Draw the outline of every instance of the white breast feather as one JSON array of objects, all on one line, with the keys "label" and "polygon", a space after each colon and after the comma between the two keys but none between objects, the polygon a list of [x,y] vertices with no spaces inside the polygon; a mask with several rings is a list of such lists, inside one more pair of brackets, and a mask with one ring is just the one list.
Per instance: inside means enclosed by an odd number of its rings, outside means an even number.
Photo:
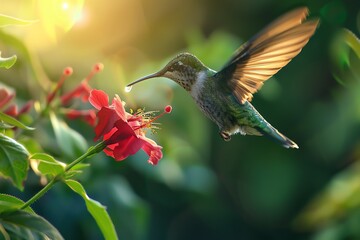
[{"label": "white breast feather", "polygon": [[205,82],[207,76],[205,71],[200,71],[197,75],[196,81],[195,82],[192,87],[191,92],[192,97],[195,99],[197,99],[204,86],[204,82]]}]

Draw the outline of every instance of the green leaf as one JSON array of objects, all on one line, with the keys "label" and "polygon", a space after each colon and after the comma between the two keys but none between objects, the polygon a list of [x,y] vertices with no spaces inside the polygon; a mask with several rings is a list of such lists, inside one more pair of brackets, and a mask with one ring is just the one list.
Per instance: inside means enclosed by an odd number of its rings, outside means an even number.
[{"label": "green leaf", "polygon": [[34,130],[34,128],[30,127],[27,126],[20,122],[14,118],[4,113],[0,112],[0,120],[2,120],[4,122],[13,126],[27,130]]},{"label": "green leaf", "polygon": [[30,154],[41,152],[43,152],[43,150],[40,144],[36,139],[30,137],[24,136],[22,136],[18,139],[19,143],[20,143],[27,149]]},{"label": "green leaf", "polygon": [[84,169],[89,167],[91,165],[88,163],[80,163],[76,164],[73,168],[72,166],[71,170],[78,171],[82,171]]},{"label": "green leaf", "polygon": [[343,34],[342,32],[345,41],[349,47],[351,47],[358,57],[359,59],[360,57],[360,40],[358,39],[354,33],[347,29],[343,29]]},{"label": "green leaf", "polygon": [[360,57],[360,41],[356,36],[354,33],[347,29],[341,29],[337,34],[333,41],[332,46],[332,52],[331,50],[333,60],[340,69],[341,70],[345,69],[350,66],[350,50],[352,49],[359,59]]},{"label": "green leaf", "polygon": [[85,152],[86,152],[87,148],[88,148],[87,144],[85,140],[79,133],[72,129],[63,121],[57,118],[55,114],[54,113],[50,113],[50,117],[51,121],[55,134],[56,139],[59,146],[62,152],[66,154],[69,158],[74,158],[79,155]]},{"label": "green leaf", "polygon": [[[359,62],[360,56],[360,41],[354,33],[347,29],[344,28],[338,31],[333,40],[331,46],[331,57],[334,64],[335,68],[332,68],[333,74],[335,79],[341,84],[346,87],[351,86],[358,80],[359,70],[357,66]],[[354,54],[357,56],[354,58]]]},{"label": "green leaf", "polygon": [[10,129],[14,128],[14,126],[7,124],[3,122],[0,122],[0,129]]},{"label": "green leaf", "polygon": [[41,65],[40,60],[33,56],[33,51],[29,50],[27,44],[24,43],[22,39],[15,37],[13,34],[7,33],[4,31],[0,31],[0,37],[2,45],[15,49],[22,57],[23,62],[26,62],[28,66],[28,79],[33,79],[36,81],[32,83],[34,84],[29,84],[28,92],[35,91],[48,91],[52,83],[51,83],[47,74],[43,68],[42,63]]},{"label": "green leaf", "polygon": [[82,170],[90,166],[90,164],[82,163],[78,163],[80,164],[77,164],[67,172],[66,171],[65,178],[68,179],[69,179],[73,177],[77,174],[82,173]]},{"label": "green leaf", "polygon": [[98,202],[88,197],[82,185],[78,182],[74,180],[65,180],[66,184],[75,192],[82,196],[86,204],[86,206],[89,212],[94,218],[102,232],[103,236],[107,239],[112,239],[110,240],[118,239],[115,229],[110,217],[107,212],[105,206],[102,205]]},{"label": "green leaf", "polygon": [[5,58],[1,57],[1,51],[0,53],[0,67],[2,67],[8,69],[12,67],[15,63],[17,59],[17,56],[15,55],[10,56],[12,57]]},{"label": "green leaf", "polygon": [[31,24],[38,21],[34,20],[25,20],[13,17],[6,15],[0,14],[0,27],[4,27],[12,25],[27,25]]},{"label": "green leaf", "polygon": [[26,211],[19,210],[19,211],[0,213],[0,224],[6,232],[7,236],[9,236],[9,239],[54,239],[59,240],[63,238],[56,228],[50,224],[47,220],[38,215],[30,213]]},{"label": "green leaf", "polygon": [[0,133],[0,175],[10,179],[18,189],[23,190],[22,182],[26,179],[27,173],[29,167],[28,156],[28,151],[21,144],[14,140]]},{"label": "green leaf", "polygon": [[[23,201],[13,196],[5,194],[0,194],[0,213],[5,212],[11,210],[19,209],[24,203]],[[25,209],[24,210],[30,213],[36,213],[30,208],[32,207],[28,207]]]},{"label": "green leaf", "polygon": [[64,173],[65,167],[66,165],[63,163],[54,159],[53,157],[47,154],[43,153],[35,153],[28,158],[30,159],[39,161],[38,162],[37,170],[44,175],[48,175],[55,176],[59,174]]}]

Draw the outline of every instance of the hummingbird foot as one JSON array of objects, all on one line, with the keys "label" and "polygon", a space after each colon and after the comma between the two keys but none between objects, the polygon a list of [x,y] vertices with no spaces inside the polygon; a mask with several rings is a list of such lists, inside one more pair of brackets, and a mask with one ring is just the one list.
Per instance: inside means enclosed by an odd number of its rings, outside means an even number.
[{"label": "hummingbird foot", "polygon": [[222,137],[224,141],[230,141],[231,139],[230,133],[225,131],[222,131],[219,133],[221,137]]}]

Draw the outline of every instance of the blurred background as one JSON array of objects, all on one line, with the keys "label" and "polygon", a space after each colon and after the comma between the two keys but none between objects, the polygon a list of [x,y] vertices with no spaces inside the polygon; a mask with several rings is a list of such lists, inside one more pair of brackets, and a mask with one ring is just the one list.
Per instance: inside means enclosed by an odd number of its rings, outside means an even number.
[{"label": "blurred background", "polygon": [[[360,76],[359,43],[354,37],[360,35],[360,2],[340,0],[297,1],[274,0],[244,1],[140,0],[0,0],[0,13],[35,21],[32,25],[2,28],[0,34],[0,48],[3,57],[17,54],[19,60],[11,70],[0,70],[0,82],[16,90],[18,102],[43,99],[50,87],[57,82],[64,68],[71,65],[75,72],[66,83],[63,90],[72,89],[87,75],[95,63],[102,62],[106,67],[89,82],[92,87],[106,91],[111,96],[118,93],[131,109],[161,110],[168,104],[173,105],[173,112],[160,119],[162,129],[150,136],[163,146],[164,157],[156,167],[146,164],[147,156],[141,152],[119,163],[101,154],[90,160],[92,166],[79,176],[89,195],[106,206],[121,239],[141,240],[218,239],[360,239]],[[207,66],[218,70],[239,46],[277,17],[299,6],[307,6],[310,10],[310,18],[321,18],[320,26],[301,53],[266,84],[254,97],[253,104],[270,123],[298,144],[300,149],[286,149],[265,138],[235,135],[229,143],[219,138],[217,126],[202,115],[191,98],[183,89],[166,79],[155,79],[138,85],[129,93],[124,92],[125,85],[139,77],[158,70],[177,53],[188,51],[199,57]],[[59,183],[33,206],[35,211],[55,225],[66,239],[102,239],[101,234],[92,217],[88,214],[81,198]],[[16,195],[25,201],[42,187],[34,174],[29,174],[24,193],[19,191],[5,181],[0,181],[0,192]],[[64,156],[54,138],[54,133],[45,125],[45,130],[37,133],[44,151],[70,162],[72,156]],[[79,121],[68,121],[69,126],[77,131],[91,146],[94,135],[92,128]]]}]

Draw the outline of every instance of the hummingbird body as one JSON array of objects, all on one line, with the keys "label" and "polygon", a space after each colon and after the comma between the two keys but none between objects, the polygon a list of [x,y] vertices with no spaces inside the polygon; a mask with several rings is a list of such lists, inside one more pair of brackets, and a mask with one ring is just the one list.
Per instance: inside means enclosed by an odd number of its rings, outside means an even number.
[{"label": "hummingbird body", "polygon": [[[218,125],[222,138],[227,141],[231,140],[231,135],[239,133],[242,135],[255,135],[260,136],[264,134],[273,139],[279,142],[286,147],[296,147],[297,145],[292,141],[280,133],[265,120],[249,101],[245,101],[244,103],[240,103],[233,94],[229,91],[224,90],[221,84],[223,81],[222,77],[215,71],[202,64],[194,55],[187,53],[182,53],[175,58],[178,64],[176,73],[173,72],[165,76],[174,80],[186,90],[190,93],[192,97],[202,112],[210,119]],[[189,61],[196,62],[198,68],[196,69],[184,64]],[[189,85],[184,83],[192,83]]]},{"label": "hummingbird body", "polygon": [[230,136],[236,133],[261,136],[266,135],[287,148],[298,148],[297,144],[282,134],[265,120],[250,102],[254,93],[261,88],[264,82],[277,72],[299,53],[314,32],[319,20],[303,22],[308,12],[307,8],[299,8],[281,17],[239,48],[228,62],[221,70],[217,72],[207,67],[193,55],[188,53],[181,53],[173,59],[161,70],[129,84],[129,86],[144,80],[156,77],[165,77],[174,81],[188,91],[203,113],[218,125],[221,137],[226,141],[230,140]]}]

